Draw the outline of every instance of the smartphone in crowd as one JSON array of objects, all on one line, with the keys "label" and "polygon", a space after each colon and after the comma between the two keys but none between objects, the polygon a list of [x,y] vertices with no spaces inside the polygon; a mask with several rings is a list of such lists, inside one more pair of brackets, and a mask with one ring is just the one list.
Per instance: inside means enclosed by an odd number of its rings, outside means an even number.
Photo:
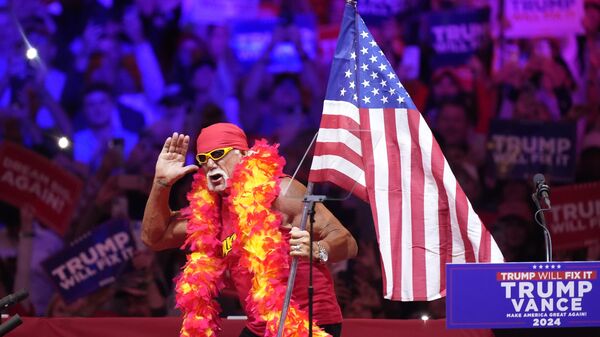
[{"label": "smartphone in crowd", "polygon": [[114,138],[109,141],[108,146],[111,149],[115,149],[122,150],[124,147],[124,139],[122,138],[117,138],[119,137],[115,138]]}]

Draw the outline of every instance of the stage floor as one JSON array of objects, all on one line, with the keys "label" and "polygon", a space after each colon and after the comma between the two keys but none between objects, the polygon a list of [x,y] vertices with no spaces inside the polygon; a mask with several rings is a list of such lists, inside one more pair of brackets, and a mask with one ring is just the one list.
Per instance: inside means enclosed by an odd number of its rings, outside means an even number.
[{"label": "stage floor", "polygon": [[[6,336],[13,337],[129,337],[178,337],[181,319],[172,317],[164,318],[35,318],[25,317],[22,324]],[[352,319],[345,319],[343,326],[342,337],[465,337],[518,336],[557,336],[600,337],[600,328],[576,329],[532,329],[510,330],[448,330],[445,326],[445,320],[431,320],[427,321],[415,320]],[[237,337],[244,325],[245,320],[223,320],[223,332],[220,337]]]}]

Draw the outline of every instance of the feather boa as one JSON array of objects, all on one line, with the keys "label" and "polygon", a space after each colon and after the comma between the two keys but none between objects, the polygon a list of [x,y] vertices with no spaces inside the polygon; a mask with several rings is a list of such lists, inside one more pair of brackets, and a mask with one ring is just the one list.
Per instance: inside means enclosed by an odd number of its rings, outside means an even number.
[{"label": "feather boa", "polygon": [[[285,161],[277,152],[277,146],[270,146],[263,140],[258,141],[238,165],[230,181],[230,195],[222,201],[234,217],[236,242],[240,257],[238,264],[252,275],[252,285],[247,299],[249,314],[261,317],[266,323],[265,337],[276,336],[279,319],[284,300],[289,272],[289,247],[279,229],[281,222],[281,216],[270,208],[279,194],[279,183]],[[221,226],[221,198],[217,194],[208,191],[206,177],[201,171],[195,175],[191,192],[187,195],[191,205],[183,212],[187,219],[187,238],[183,247],[191,251],[176,284],[177,307],[183,311],[182,337],[207,337],[216,336],[219,330],[219,307],[215,298],[223,287],[222,275],[225,268],[221,254],[221,242],[217,239]],[[283,336],[295,337],[308,336],[308,315],[292,300],[286,319]],[[313,336],[330,336],[313,324]]]}]

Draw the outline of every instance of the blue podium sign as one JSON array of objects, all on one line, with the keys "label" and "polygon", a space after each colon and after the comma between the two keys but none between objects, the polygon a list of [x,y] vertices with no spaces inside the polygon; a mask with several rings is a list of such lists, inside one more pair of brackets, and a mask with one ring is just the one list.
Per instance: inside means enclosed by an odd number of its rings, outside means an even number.
[{"label": "blue podium sign", "polygon": [[600,268],[600,262],[529,262],[525,263],[481,264],[450,264],[446,266],[447,280],[446,323],[448,328],[544,328],[600,326],[600,285],[598,279],[598,272]]}]

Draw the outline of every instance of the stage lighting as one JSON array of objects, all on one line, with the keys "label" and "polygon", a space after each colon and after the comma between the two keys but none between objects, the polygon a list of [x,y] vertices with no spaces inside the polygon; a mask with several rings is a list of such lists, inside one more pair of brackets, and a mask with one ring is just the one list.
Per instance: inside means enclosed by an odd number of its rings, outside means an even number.
[{"label": "stage lighting", "polygon": [[68,138],[64,136],[63,136],[58,139],[58,145],[60,149],[66,149],[70,146],[70,142]]},{"label": "stage lighting", "polygon": [[429,316],[427,314],[423,314],[421,317],[421,321],[422,319],[425,323],[428,319],[429,321]]},{"label": "stage lighting", "polygon": [[27,50],[26,53],[26,55],[27,59],[32,60],[33,60],[38,57],[38,52],[36,48],[30,46]]}]

